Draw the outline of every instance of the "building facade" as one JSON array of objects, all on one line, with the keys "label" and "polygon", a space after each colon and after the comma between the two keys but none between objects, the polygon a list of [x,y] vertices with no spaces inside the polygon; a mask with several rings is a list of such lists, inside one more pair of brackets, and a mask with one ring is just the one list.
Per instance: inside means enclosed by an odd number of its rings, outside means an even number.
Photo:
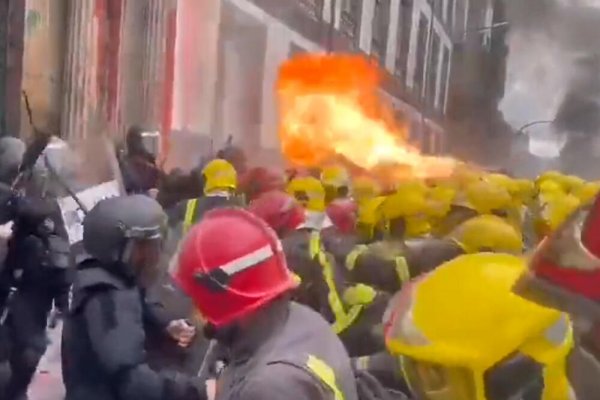
[{"label": "building facade", "polygon": [[[169,68],[174,58],[177,0],[9,0],[22,5],[24,23],[19,34],[22,40],[19,57],[22,61],[22,72],[16,82],[27,95],[36,127],[75,141],[91,135],[107,134],[113,136],[122,136],[127,126],[135,123],[160,128],[170,115],[164,110],[172,107],[169,96],[172,92],[173,68]],[[16,132],[26,136],[31,130],[21,95],[12,100],[21,111],[20,124]]]},{"label": "building facade", "polygon": [[447,114],[450,121],[454,138],[450,151],[462,158],[482,163],[502,164],[510,149],[511,129],[506,123],[497,105],[504,95],[508,50],[506,38],[510,28],[506,20],[505,0],[457,0],[461,9],[460,15],[464,15],[462,33],[456,33],[455,49],[452,62],[454,66],[451,75]]},{"label": "building facade", "polygon": [[[328,50],[361,53],[379,61],[384,75],[382,94],[411,126],[411,140],[421,146],[424,151],[435,153],[443,152],[444,140],[443,122],[446,111],[453,50],[452,32],[458,19],[455,0],[308,0],[207,0],[203,10],[183,7],[179,0],[178,47],[175,86],[174,130],[195,133],[218,145],[230,137],[254,153],[260,153],[263,160],[275,161],[278,155],[277,116],[274,89],[278,69],[282,62],[299,52],[320,52]],[[201,36],[202,50],[198,50]]]},{"label": "building facade", "polygon": [[[497,21],[499,13],[492,6],[496,0],[94,0],[8,0],[12,8],[0,8],[0,38],[8,38],[7,32],[22,32],[22,45],[2,53],[22,59],[22,66],[0,58],[0,111],[12,109],[17,111],[1,114],[13,116],[11,129],[26,134],[30,129],[22,100],[15,100],[19,85],[7,86],[7,82],[20,82],[29,97],[36,126],[74,140],[95,134],[121,136],[128,126],[135,123],[158,129],[172,138],[171,165],[187,167],[231,138],[261,160],[271,163],[280,161],[277,131],[277,113],[274,90],[278,69],[282,62],[299,52],[337,51],[359,53],[379,61],[383,77],[381,94],[410,126],[411,140],[425,152],[437,154],[448,151],[455,140],[447,130],[447,117],[468,104],[477,105],[483,96],[461,96],[461,87],[479,88],[488,75],[470,75],[460,70],[473,64],[463,54],[471,36],[470,30]],[[493,32],[477,33],[479,55],[495,45]],[[21,29],[15,17],[9,31],[1,18],[10,12],[21,17]],[[12,65],[12,76],[1,68]],[[17,74],[21,79],[6,79]]]}]

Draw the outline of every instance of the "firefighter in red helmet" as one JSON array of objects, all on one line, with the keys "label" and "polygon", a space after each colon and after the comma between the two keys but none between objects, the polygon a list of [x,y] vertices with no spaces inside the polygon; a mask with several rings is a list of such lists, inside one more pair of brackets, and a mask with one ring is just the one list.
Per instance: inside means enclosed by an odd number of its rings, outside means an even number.
[{"label": "firefighter in red helmet", "polygon": [[540,243],[529,259],[529,270],[522,275],[513,288],[516,293],[531,301],[569,313],[574,322],[575,348],[569,357],[567,370],[570,382],[577,399],[595,399],[600,391],[600,327],[600,195],[592,202],[575,211],[562,225]]},{"label": "firefighter in red helmet", "polygon": [[277,190],[284,191],[286,184],[285,176],[279,171],[275,169],[264,167],[256,167],[249,170],[240,178],[239,189],[245,196],[246,201],[250,202],[256,199],[264,193]]},{"label": "firefighter in red helmet", "polygon": [[347,285],[344,266],[338,263],[335,256],[327,246],[352,249],[356,243],[342,234],[333,226],[320,231],[304,224],[304,210],[290,194],[279,192],[270,192],[261,196],[250,205],[249,210],[264,220],[280,237],[288,265],[300,280],[300,285],[294,293],[294,299],[318,312],[332,324],[332,329],[339,335],[349,352],[354,357],[384,350],[383,336],[371,328],[379,323],[387,303],[387,297],[379,295],[366,285]]},{"label": "firefighter in red helmet", "polygon": [[341,233],[348,234],[355,232],[357,219],[358,208],[356,203],[353,199],[347,198],[340,198],[332,201],[327,207],[326,212],[333,224]]},{"label": "firefighter in red helmet", "polygon": [[265,221],[276,232],[279,237],[283,237],[292,232],[304,223],[305,219],[305,213],[303,207],[298,203],[294,197],[282,191],[275,190],[264,193],[250,203],[248,210]]},{"label": "firefighter in red helmet", "polygon": [[216,390],[216,400],[242,399],[247,400],[317,400],[357,400],[356,385],[349,358],[342,344],[325,321],[317,314],[305,307],[290,301],[288,293],[296,287],[296,282],[287,266],[280,242],[274,232],[259,218],[245,210],[224,208],[208,212],[201,222],[193,227],[182,245],[176,279],[191,299],[207,323],[206,333],[229,350],[228,362],[218,379]]}]

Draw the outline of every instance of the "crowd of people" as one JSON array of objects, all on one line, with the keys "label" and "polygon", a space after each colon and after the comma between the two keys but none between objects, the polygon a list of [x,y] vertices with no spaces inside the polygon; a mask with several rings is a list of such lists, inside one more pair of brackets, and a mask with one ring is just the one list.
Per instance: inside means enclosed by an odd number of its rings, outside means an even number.
[{"label": "crowd of people", "polygon": [[[189,174],[162,174],[142,145],[143,132],[131,132],[129,156],[122,165],[128,194],[99,201],[83,220],[83,250],[72,269],[56,223],[49,222],[53,212],[32,196],[16,196],[9,184],[15,175],[3,180],[3,221],[15,221],[0,287],[4,288],[0,333],[10,336],[9,346],[0,359],[10,372],[0,388],[9,400],[25,399],[27,386],[45,348],[46,317],[54,304],[63,315],[63,374],[67,400],[165,399],[272,400],[545,400],[596,399],[600,390],[600,346],[596,321],[600,316],[600,202],[596,202],[600,184],[550,170],[531,181],[458,164],[448,176],[424,179],[410,178],[383,186],[367,172],[353,175],[339,163],[308,169],[281,170],[247,166],[243,152],[230,146]],[[144,341],[151,332],[161,332],[184,348],[200,335],[210,342],[196,374],[187,374],[149,366]],[[169,272],[177,286],[192,302],[194,311],[187,319],[171,319],[161,303],[149,300],[147,293],[167,268],[161,261],[168,235],[181,238],[170,252]]]}]

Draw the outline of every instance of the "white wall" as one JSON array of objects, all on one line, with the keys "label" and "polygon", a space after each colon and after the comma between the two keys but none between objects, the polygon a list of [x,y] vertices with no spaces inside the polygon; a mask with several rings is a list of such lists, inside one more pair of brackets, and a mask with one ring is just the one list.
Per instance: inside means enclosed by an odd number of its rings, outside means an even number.
[{"label": "white wall", "polygon": [[252,3],[245,0],[227,0],[262,22],[267,26],[267,41],[265,57],[262,98],[262,108],[261,147],[267,149],[275,149],[279,147],[279,141],[277,133],[278,126],[275,91],[275,86],[279,67],[289,56],[292,43],[306,50],[313,52],[323,51],[322,47],[289,28]]},{"label": "white wall", "polygon": [[[178,0],[177,17],[177,36],[175,54],[174,107],[173,118],[173,128],[177,130],[184,129],[205,136],[209,136],[213,126],[216,85],[218,74],[218,43],[221,8],[221,0]],[[195,49],[189,49],[190,45],[196,45]]]}]

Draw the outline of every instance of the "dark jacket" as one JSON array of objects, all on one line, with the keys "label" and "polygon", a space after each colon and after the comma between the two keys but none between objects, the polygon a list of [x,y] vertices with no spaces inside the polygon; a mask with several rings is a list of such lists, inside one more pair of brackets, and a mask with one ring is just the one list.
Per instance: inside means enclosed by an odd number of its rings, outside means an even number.
[{"label": "dark jacket", "polygon": [[157,188],[162,174],[160,170],[155,164],[153,160],[143,156],[135,154],[136,155],[129,155],[121,159],[121,171],[126,192],[129,194],[142,194],[147,193],[150,189]]},{"label": "dark jacket", "polygon": [[350,360],[342,344],[325,321],[317,314],[302,305],[281,300],[262,312],[253,323],[230,348],[229,362],[218,381],[216,400],[335,400],[334,390],[309,367],[314,359],[329,372],[333,372],[335,388],[343,395],[344,400],[357,400],[356,386]]},{"label": "dark jacket", "polygon": [[[390,294],[396,293],[405,281],[431,271],[446,262],[465,253],[454,241],[445,239],[418,239],[405,242],[390,240],[379,241],[365,246],[358,245],[348,256],[345,264],[351,271],[352,281],[363,283]],[[403,276],[400,263],[404,263],[406,269]]]},{"label": "dark jacket", "polygon": [[152,326],[156,329],[164,329],[166,322],[146,303],[144,294],[135,285],[116,274],[108,272],[104,267],[93,259],[80,265],[74,283],[72,304],[63,329],[62,357],[63,361],[63,379],[65,384],[67,400],[126,400],[130,399],[163,400],[175,399],[194,400],[206,398],[203,384],[176,374],[159,373],[151,370],[146,363],[144,350],[145,328]]}]

